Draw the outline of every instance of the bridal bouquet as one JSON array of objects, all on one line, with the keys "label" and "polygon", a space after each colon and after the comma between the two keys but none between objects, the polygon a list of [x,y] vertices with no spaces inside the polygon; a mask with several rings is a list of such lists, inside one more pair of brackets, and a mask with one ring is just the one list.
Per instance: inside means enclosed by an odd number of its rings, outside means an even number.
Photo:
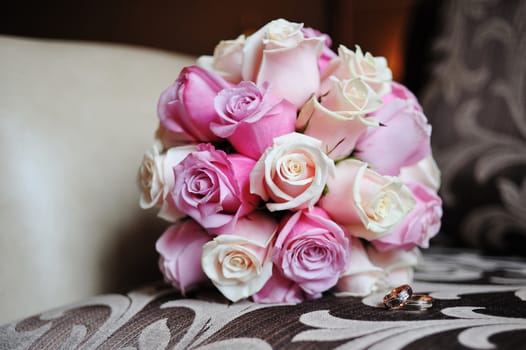
[{"label": "bridal bouquet", "polygon": [[318,297],[329,290],[346,295],[363,296],[382,288],[410,282],[419,257],[418,247],[426,248],[430,240],[439,230],[442,213],[441,200],[437,195],[439,173],[430,150],[431,128],[415,96],[402,85],[393,81],[386,59],[365,53],[358,46],[353,50],[341,45],[337,54],[331,50],[331,41],[328,36],[301,24],[279,19],[267,24],[251,35],[219,42],[212,56],[201,56],[193,66],[184,67],[174,83],[161,94],[158,104],[159,125],[154,146],[145,154],[140,170],[141,208],[158,208],[158,216],[172,223],[156,243],[160,268],[166,280],[183,294],[207,281],[212,283],[225,297],[234,302],[249,297],[260,303],[295,303]]}]

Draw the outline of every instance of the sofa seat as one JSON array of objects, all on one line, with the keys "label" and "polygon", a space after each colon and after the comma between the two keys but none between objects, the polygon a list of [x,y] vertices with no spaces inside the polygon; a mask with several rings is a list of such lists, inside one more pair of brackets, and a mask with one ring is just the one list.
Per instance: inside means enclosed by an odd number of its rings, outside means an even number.
[{"label": "sofa seat", "polygon": [[381,303],[383,293],[363,298],[326,295],[320,299],[305,302],[295,305],[266,305],[245,301],[230,303],[211,287],[202,289],[184,297],[162,283],[152,284],[125,294],[102,295],[0,326],[0,348],[13,349],[93,349],[98,348],[127,349],[370,349],[519,349],[526,341],[526,260],[484,256],[472,251],[432,249],[425,253],[424,263],[416,273],[416,281],[412,286],[415,292],[428,293],[435,299],[431,309],[419,311],[387,310]]}]

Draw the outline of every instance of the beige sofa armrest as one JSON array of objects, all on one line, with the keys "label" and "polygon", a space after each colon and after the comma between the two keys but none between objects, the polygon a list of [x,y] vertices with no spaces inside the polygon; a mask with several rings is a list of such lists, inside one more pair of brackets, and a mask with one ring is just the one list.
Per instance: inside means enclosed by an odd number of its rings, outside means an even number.
[{"label": "beige sofa armrest", "polygon": [[156,106],[158,95],[176,78],[182,66],[192,64],[193,60],[187,56],[143,48],[92,43],[36,40],[0,36],[0,157],[3,169],[0,177],[0,323],[97,293],[129,287],[133,284],[157,278],[154,243],[160,230],[152,213],[141,212],[138,206],[138,193],[135,178],[144,151],[150,146],[157,125]]}]

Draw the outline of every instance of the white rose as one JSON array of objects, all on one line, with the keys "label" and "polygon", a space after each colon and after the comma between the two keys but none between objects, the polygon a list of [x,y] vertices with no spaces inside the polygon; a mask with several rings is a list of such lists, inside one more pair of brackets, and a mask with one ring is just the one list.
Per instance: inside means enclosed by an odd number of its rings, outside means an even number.
[{"label": "white rose", "polygon": [[188,145],[169,148],[165,153],[160,153],[163,148],[161,142],[157,141],[145,154],[139,170],[139,185],[141,190],[140,203],[140,207],[144,209],[149,209],[153,207],[161,207],[158,216],[169,221],[175,221],[184,215],[169,206],[165,199],[175,182],[173,168],[183,160],[187,155],[196,150],[195,145]]},{"label": "white rose", "polygon": [[273,146],[267,149],[257,162],[250,175],[250,186],[251,192],[258,195],[266,201],[270,198],[276,203],[266,203],[267,208],[271,211],[284,210],[294,210],[309,207],[313,207],[323,193],[328,177],[334,173],[334,161],[321,151],[321,141],[306,135],[296,133],[292,133],[275,138]]},{"label": "white rose", "polygon": [[322,89],[326,89],[329,76],[333,75],[341,79],[351,79],[357,77],[362,78],[364,82],[370,86],[375,92],[381,96],[391,91],[392,73],[388,66],[387,61],[384,57],[375,57],[368,52],[364,54],[358,45],[355,52],[340,44],[338,52],[340,57],[332,61],[324,73]]},{"label": "white rose", "polygon": [[385,278],[386,288],[390,288],[405,284],[411,284],[413,281],[414,267],[418,265],[422,260],[421,252],[416,248],[409,251],[402,250],[380,251],[376,250],[373,246],[369,246],[367,251],[369,258],[376,266],[380,267],[384,270],[386,275]]},{"label": "white rose", "polygon": [[353,237],[352,244],[351,262],[348,270],[340,278],[337,285],[337,296],[366,296],[370,294],[413,282],[414,267],[420,263],[422,258],[419,250],[415,248],[409,251],[401,250],[394,250],[382,252],[376,250],[372,245],[365,249],[359,239]]},{"label": "white rose", "polygon": [[208,277],[226,298],[234,302],[252,295],[260,290],[270,278],[272,274],[272,262],[270,258],[270,244],[277,228],[277,223],[268,216],[255,212],[239,220],[233,230],[233,234],[221,234],[203,246],[201,262],[203,270]]},{"label": "white rose", "polygon": [[220,41],[218,45],[215,47],[213,56],[202,56],[198,58],[197,63],[203,68],[214,71],[230,82],[237,83],[242,80],[241,73],[241,68],[243,60],[243,50],[246,39],[244,35],[241,35],[234,40],[226,40]]},{"label": "white rose", "polygon": [[304,36],[302,32],[303,24],[299,23],[290,22],[284,19],[278,19],[270,22],[267,26],[263,39],[263,44],[267,45],[267,49],[274,49],[295,47],[304,40]]},{"label": "white rose", "polygon": [[385,283],[386,273],[382,268],[375,265],[371,262],[363,245],[358,238],[352,237],[352,248],[350,256],[350,261],[348,270],[341,276],[337,284],[337,291],[336,295],[341,296],[366,296],[370,294],[384,289],[386,285]]},{"label": "white rose", "polygon": [[368,127],[374,127],[379,125],[376,119],[365,115],[375,111],[382,105],[382,99],[360,78],[341,80],[331,76],[331,87],[325,95],[321,97],[321,103],[315,95],[303,106],[296,123],[296,128],[305,134],[321,140],[323,144],[322,149],[333,159],[337,160],[349,156],[354,148],[359,137],[365,132]]},{"label": "white rose", "polygon": [[441,180],[441,174],[440,170],[433,157],[431,153],[429,155],[421,160],[417,164],[407,167],[402,167],[400,171],[399,177],[406,183],[412,182],[416,182],[421,183],[426,186],[436,191],[440,188]]},{"label": "white rose", "polygon": [[363,115],[374,112],[382,105],[382,98],[364,82],[363,78],[359,77],[348,79],[340,80],[335,77],[331,77],[330,80],[332,82],[333,88],[329,90],[328,94],[322,97],[322,105],[331,110],[335,111],[345,117],[363,116]]},{"label": "white rose", "polygon": [[162,146],[159,142],[155,142],[151,149],[145,152],[139,171],[139,185],[141,190],[140,203],[140,207],[144,209],[148,209],[161,204],[164,184],[163,175],[163,164],[165,156],[160,154]]},{"label": "white rose", "polygon": [[409,188],[404,185],[399,178],[388,176],[383,176],[369,169],[367,163],[353,159],[347,159],[337,163],[335,176],[328,181],[328,192],[320,201],[319,206],[326,210],[329,215],[335,220],[346,227],[352,235],[371,240],[381,237],[389,233],[397,224],[401,222],[412,209],[416,203]]}]

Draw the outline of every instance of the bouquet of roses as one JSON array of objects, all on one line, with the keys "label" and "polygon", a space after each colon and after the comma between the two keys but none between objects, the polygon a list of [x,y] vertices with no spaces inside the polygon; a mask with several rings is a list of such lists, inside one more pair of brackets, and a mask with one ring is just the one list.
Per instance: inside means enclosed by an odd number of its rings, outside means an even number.
[{"label": "bouquet of roses", "polygon": [[158,216],[172,223],[156,243],[160,268],[165,278],[183,294],[204,282],[211,281],[224,296],[233,302],[250,296],[255,302],[292,303],[319,297],[328,290],[350,295],[364,296],[381,288],[410,282],[418,257],[418,247],[428,247],[429,239],[439,231],[442,209],[438,195],[439,173],[430,151],[431,128],[415,96],[402,85],[393,81],[385,58],[340,46],[337,54],[332,51],[330,37],[301,24],[279,19],[267,24],[251,35],[219,42],[212,56],[199,57],[195,65],[184,68],[174,83],[161,94],[158,105],[159,126],[154,145],[145,155],[140,170],[141,208],[159,208]]}]

